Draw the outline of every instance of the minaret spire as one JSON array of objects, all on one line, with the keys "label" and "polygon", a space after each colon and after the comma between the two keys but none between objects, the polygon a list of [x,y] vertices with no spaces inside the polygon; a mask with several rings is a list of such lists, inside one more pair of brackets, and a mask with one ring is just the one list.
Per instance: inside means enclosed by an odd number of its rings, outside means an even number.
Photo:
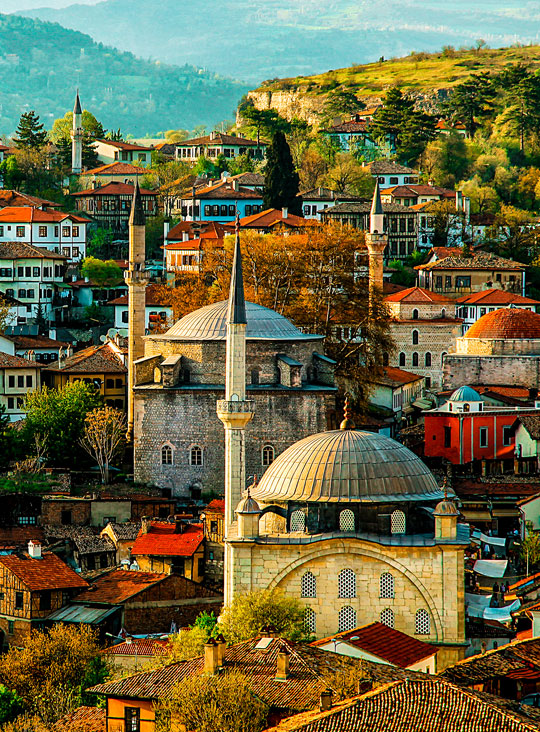
[{"label": "minaret spire", "polygon": [[383,285],[383,271],[384,251],[388,242],[385,232],[384,212],[380,194],[379,182],[376,180],[371,209],[370,213],[369,230],[365,235],[365,241],[369,257],[369,290],[370,310],[373,314],[375,297],[377,292],[382,293]]},{"label": "minaret spire", "polygon": [[378,179],[377,178],[375,186],[370,214],[370,233],[374,234],[382,234],[384,229],[384,215],[380,193],[380,188]]},{"label": "minaret spire", "polygon": [[232,269],[228,313],[228,322],[238,324],[247,324],[246,315],[241,252],[240,245],[239,222],[238,214],[236,218],[235,235],[235,245]]},{"label": "minaret spire", "polygon": [[83,134],[84,134],[82,126],[82,110],[79,95],[79,90],[77,89],[75,102],[73,112],[73,118],[71,135],[72,141],[72,174],[78,174],[82,173],[82,154]]}]

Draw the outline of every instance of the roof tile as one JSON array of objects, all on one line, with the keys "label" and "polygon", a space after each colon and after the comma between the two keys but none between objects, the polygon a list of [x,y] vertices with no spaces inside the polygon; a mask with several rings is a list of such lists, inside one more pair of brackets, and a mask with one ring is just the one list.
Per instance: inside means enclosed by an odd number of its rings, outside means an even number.
[{"label": "roof tile", "polygon": [[55,589],[82,588],[88,587],[88,583],[75,572],[56,555],[50,552],[42,553],[42,558],[32,558],[27,554],[0,555],[0,564],[2,564],[17,577],[32,591]]},{"label": "roof tile", "polygon": [[133,556],[141,555],[160,556],[191,556],[196,552],[203,540],[203,531],[202,524],[184,524],[184,529],[182,533],[176,533],[176,524],[167,522],[152,522],[149,531],[145,534],[141,529],[131,551]]}]

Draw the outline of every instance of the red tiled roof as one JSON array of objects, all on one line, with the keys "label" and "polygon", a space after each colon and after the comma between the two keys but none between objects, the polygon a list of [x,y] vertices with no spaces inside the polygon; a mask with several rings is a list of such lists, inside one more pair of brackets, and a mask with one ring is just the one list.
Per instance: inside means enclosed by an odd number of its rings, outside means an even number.
[{"label": "red tiled roof", "polygon": [[0,207],[5,206],[34,206],[39,207],[44,206],[48,208],[59,208],[60,204],[52,201],[13,190],[9,189],[0,189]]},{"label": "red tiled roof", "polygon": [[528,265],[517,262],[513,260],[503,258],[491,252],[476,251],[470,256],[464,256],[460,249],[460,254],[453,254],[438,260],[415,266],[414,270],[435,270],[439,269],[474,270],[522,270],[528,268]]},{"label": "red tiled roof", "polygon": [[132,555],[169,556],[191,556],[196,552],[203,540],[203,531],[202,524],[185,524],[183,533],[176,533],[175,524],[164,522],[152,522],[148,534],[140,531],[132,549]]},{"label": "red tiled roof", "polygon": [[[134,185],[114,181],[101,186],[94,189],[90,189],[70,194],[74,196],[85,196],[120,195],[126,195],[133,196],[134,189]],[[157,196],[156,192],[148,189],[141,188],[140,191],[141,195],[146,196]]]},{"label": "red tiled roof", "polygon": [[[146,287],[145,294],[145,300],[146,306],[153,306],[168,307],[167,298],[162,295],[164,294],[159,294],[162,289],[159,285],[151,284]],[[128,295],[126,294],[112,300],[107,303],[109,305],[128,305]]]},{"label": "red tiled roof", "polygon": [[392,386],[409,383],[425,378],[421,375],[406,371],[396,367],[387,366],[383,368],[383,373],[379,376],[374,378],[374,384],[384,384]]},{"label": "red tiled roof", "polygon": [[317,646],[324,645],[334,638],[344,641],[394,665],[402,668],[406,668],[437,653],[437,649],[431,645],[378,622],[374,622],[353,630],[339,633],[327,638],[315,641],[312,645]]},{"label": "red tiled roof", "polygon": [[120,357],[112,348],[108,342],[98,346],[91,346],[75,353],[71,356],[63,361],[62,367],[56,362],[47,367],[46,371],[50,372],[75,373],[126,373],[127,369],[122,362]]},{"label": "red tiled roof", "polygon": [[[258,145],[257,141],[241,137],[233,136],[221,133],[215,133],[212,138],[208,135],[181,141],[182,142],[175,143],[177,147],[181,148],[182,147],[196,145],[220,145],[218,144],[245,146],[256,146]],[[258,144],[262,147],[266,147],[267,143],[261,142]]]},{"label": "red tiled roof", "polygon": [[52,728],[53,732],[89,732],[106,732],[106,709],[103,707],[98,707],[80,706],[72,712],[64,716],[54,724]]},{"label": "red tiled roof", "polygon": [[122,150],[131,151],[150,151],[153,149],[148,147],[122,141],[116,141],[105,139],[99,139],[95,142],[107,144]]},{"label": "red tiled roof", "polygon": [[207,506],[206,508],[212,510],[221,511],[219,512],[224,512],[225,508],[225,500],[223,499],[213,499]]},{"label": "red tiled roof", "polygon": [[431,252],[432,255],[435,254],[438,260],[444,259],[445,257],[452,256],[460,256],[463,251],[461,247],[439,247],[435,246],[437,247],[432,247]]},{"label": "red tiled roof", "polygon": [[329,132],[334,133],[354,133],[367,132],[368,128],[368,124],[366,120],[349,120],[351,121],[342,122],[331,127],[330,126]]},{"label": "red tiled roof", "polygon": [[77,597],[77,601],[85,602],[121,604],[135,595],[168,578],[171,575],[160,573],[144,572],[119,569],[103,575],[95,580],[88,589]]},{"label": "red tiled roof", "polygon": [[31,206],[7,206],[0,209],[0,223],[20,223],[61,222],[67,220],[71,220],[77,223],[86,223],[90,220],[77,215],[53,210],[44,210]]},{"label": "red tiled roof", "polygon": [[18,555],[0,555],[0,562],[20,580],[30,591],[38,591],[51,589],[88,588],[88,583],[66,564],[55,554],[48,552],[42,554],[42,558],[31,558],[28,554]]},{"label": "red tiled roof", "polygon": [[27,349],[38,350],[43,348],[47,349],[65,347],[69,345],[68,343],[54,340],[42,335],[29,336],[19,335],[10,336],[10,338],[14,343],[17,349]]},{"label": "red tiled roof", "polygon": [[269,227],[271,226],[282,225],[294,227],[315,226],[319,226],[321,223],[314,219],[307,219],[290,213],[284,218],[282,209],[268,209],[240,219],[240,228],[247,228]]},{"label": "red tiled roof", "polygon": [[158,656],[167,654],[169,645],[169,641],[160,639],[150,638],[133,638],[130,643],[126,641],[117,644],[106,649],[107,654],[113,656],[135,655],[140,656]]},{"label": "red tiled roof", "polygon": [[486,314],[473,324],[463,336],[467,339],[477,338],[492,339],[540,339],[540,315],[525,309],[515,308],[502,308]]},{"label": "red tiled roof", "polygon": [[87,171],[85,171],[84,175],[144,175],[148,173],[147,169],[127,163],[118,161],[103,165]]},{"label": "red tiled roof", "polygon": [[540,301],[535,300],[518,294],[495,288],[489,288],[479,292],[464,295],[456,300],[458,302],[469,305],[474,304],[483,304],[492,305],[497,304],[504,305],[508,304],[525,305],[540,305]]},{"label": "red tiled roof", "polygon": [[42,259],[67,260],[68,257],[25,242],[0,242],[0,259]]},{"label": "red tiled roof", "polygon": [[451,299],[441,294],[419,287],[411,287],[389,295],[388,295],[383,299],[387,302],[405,302],[414,303],[437,302],[451,302]]},{"label": "red tiled roof", "polygon": [[227,230],[222,223],[212,221],[210,222],[206,221],[198,222],[182,221],[171,228],[166,238],[174,242],[178,239],[181,243],[183,233],[186,231],[191,238],[197,238],[193,235],[197,233],[199,238],[218,239],[223,239],[227,232]]},{"label": "red tiled roof", "polygon": [[0,368],[41,368],[40,364],[39,364],[34,361],[30,361],[19,356],[11,355],[0,351]]}]

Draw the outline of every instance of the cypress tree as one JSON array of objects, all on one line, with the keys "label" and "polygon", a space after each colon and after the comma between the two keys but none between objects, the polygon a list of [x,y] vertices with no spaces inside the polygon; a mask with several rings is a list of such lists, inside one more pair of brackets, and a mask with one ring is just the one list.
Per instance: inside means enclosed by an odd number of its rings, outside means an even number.
[{"label": "cypress tree", "polygon": [[16,132],[17,138],[14,140],[18,148],[29,149],[40,149],[46,144],[47,138],[47,133],[44,129],[44,125],[39,121],[39,117],[33,109],[29,112],[22,114]]},{"label": "cypress tree", "polygon": [[272,141],[267,150],[267,160],[265,172],[265,184],[263,196],[264,208],[280,209],[286,206],[291,214],[302,215],[302,200],[299,194],[299,177],[295,169],[289,147],[283,132],[277,131],[273,136]]}]

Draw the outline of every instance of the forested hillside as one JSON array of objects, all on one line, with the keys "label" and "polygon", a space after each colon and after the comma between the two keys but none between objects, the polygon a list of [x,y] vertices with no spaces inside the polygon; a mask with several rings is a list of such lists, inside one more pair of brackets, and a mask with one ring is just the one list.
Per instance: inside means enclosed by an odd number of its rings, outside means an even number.
[{"label": "forested hillside", "polygon": [[93,41],[88,35],[63,28],[59,25],[32,19],[0,14],[0,73],[2,80],[2,93],[0,99],[0,134],[13,133],[22,112],[35,109],[49,129],[54,120],[72,108],[76,86],[80,88],[82,103],[108,128],[113,128],[139,135],[180,127],[190,129],[199,124],[209,125],[233,116],[236,104],[247,88],[240,83],[188,65],[177,67],[144,60]]}]

